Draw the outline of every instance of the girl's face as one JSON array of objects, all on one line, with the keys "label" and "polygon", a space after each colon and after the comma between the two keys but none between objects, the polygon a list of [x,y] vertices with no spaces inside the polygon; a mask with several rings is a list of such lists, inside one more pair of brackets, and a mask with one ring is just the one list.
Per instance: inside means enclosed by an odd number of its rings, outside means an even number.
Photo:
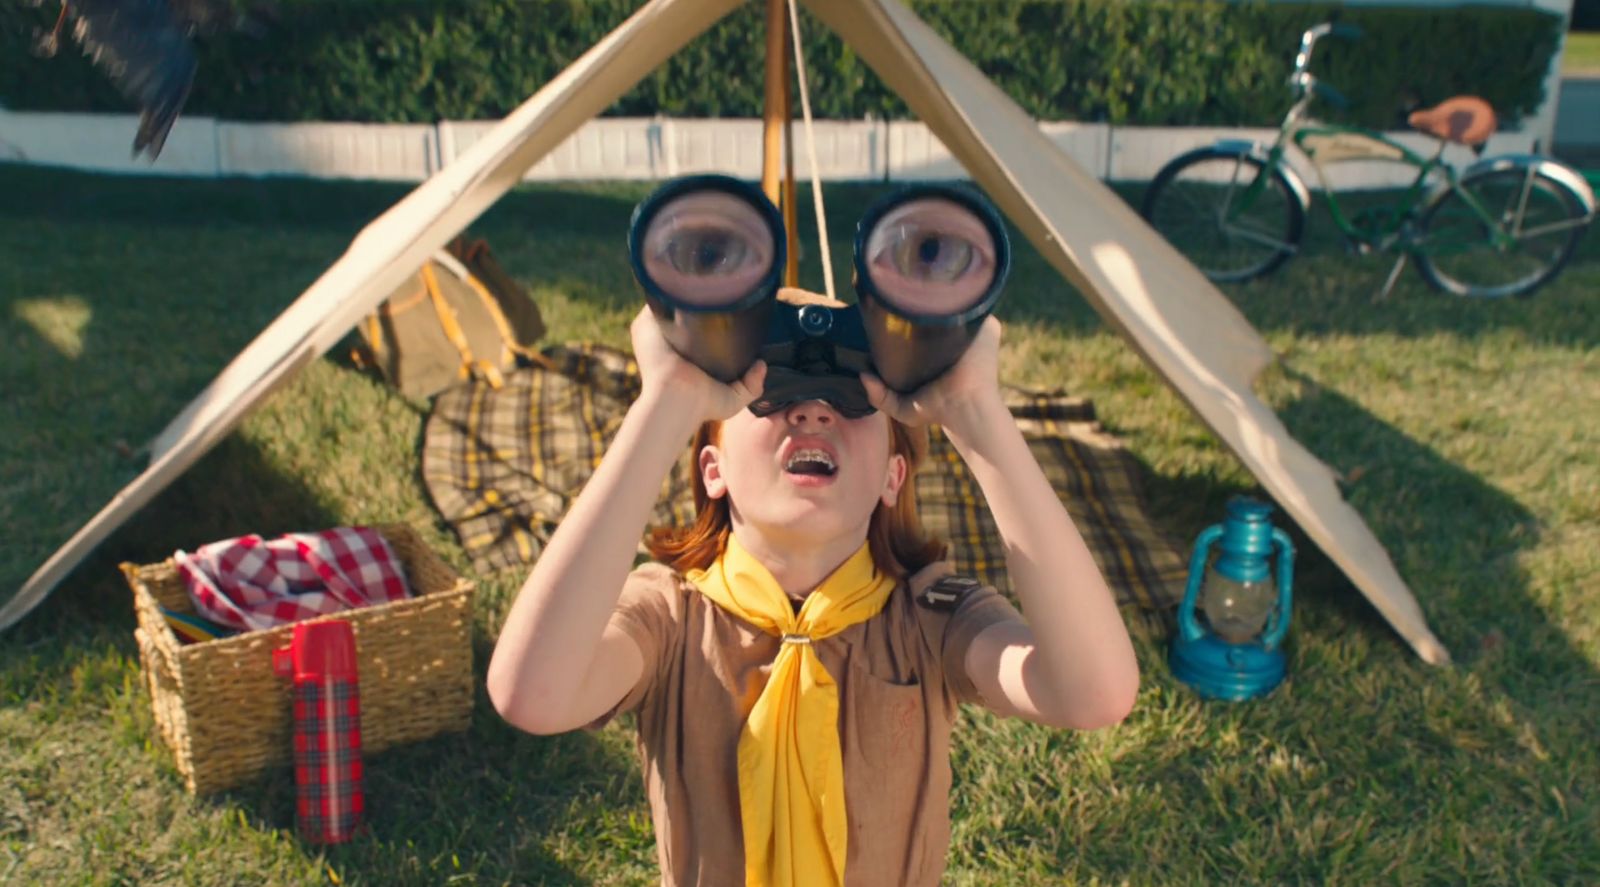
[{"label": "girl's face", "polygon": [[776,540],[827,542],[846,535],[863,540],[877,504],[893,505],[908,473],[905,458],[892,452],[889,420],[881,411],[853,419],[844,418],[823,401],[807,401],[760,418],[745,409],[723,423],[717,444],[704,447],[697,458],[707,492],[713,499],[728,496],[734,526],[747,525]]}]

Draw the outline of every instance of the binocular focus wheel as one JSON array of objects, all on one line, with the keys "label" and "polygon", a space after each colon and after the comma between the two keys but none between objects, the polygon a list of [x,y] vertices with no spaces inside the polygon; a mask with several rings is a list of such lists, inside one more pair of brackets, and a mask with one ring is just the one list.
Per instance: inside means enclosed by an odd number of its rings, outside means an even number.
[{"label": "binocular focus wheel", "polygon": [[831,310],[825,307],[817,305],[804,305],[797,308],[797,322],[803,332],[811,336],[820,336],[825,334],[833,327],[833,315]]}]

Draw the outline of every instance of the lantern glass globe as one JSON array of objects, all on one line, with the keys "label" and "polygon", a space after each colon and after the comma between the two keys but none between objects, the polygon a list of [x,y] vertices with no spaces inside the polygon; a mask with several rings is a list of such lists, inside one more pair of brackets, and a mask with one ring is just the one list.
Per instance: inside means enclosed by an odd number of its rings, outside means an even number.
[{"label": "lantern glass globe", "polygon": [[1249,643],[1261,635],[1276,604],[1278,597],[1274,581],[1270,577],[1254,582],[1242,582],[1228,578],[1214,569],[1208,569],[1200,597],[1200,607],[1212,631],[1223,641],[1234,644]]}]

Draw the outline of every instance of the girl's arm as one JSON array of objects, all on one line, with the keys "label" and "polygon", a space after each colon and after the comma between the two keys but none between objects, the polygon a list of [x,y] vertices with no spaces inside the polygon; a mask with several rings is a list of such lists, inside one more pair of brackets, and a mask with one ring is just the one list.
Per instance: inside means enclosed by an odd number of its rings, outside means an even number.
[{"label": "girl's arm", "polygon": [[938,423],[978,480],[1005,543],[1008,570],[1028,623],[1002,622],[980,632],[965,657],[969,675],[990,709],[1056,726],[1090,729],[1117,723],[1131,711],[1140,679],[1132,645],[1114,599],[1086,545],[1033,456],[998,392],[997,372],[1000,323],[991,316],[958,365],[926,387],[908,396],[896,396],[875,379],[865,378],[871,400],[904,423]]},{"label": "girl's arm", "polygon": [[732,386],[719,383],[677,355],[665,341],[647,309],[634,320],[631,330],[643,391],[627,413],[604,458],[555,531],[518,594],[504,622],[488,668],[487,689],[496,709],[508,722],[532,733],[557,733],[585,725],[615,705],[637,682],[644,666],[639,649],[624,632],[607,628],[663,480],[702,421],[726,418],[749,403],[762,388],[766,368],[760,362]]}]

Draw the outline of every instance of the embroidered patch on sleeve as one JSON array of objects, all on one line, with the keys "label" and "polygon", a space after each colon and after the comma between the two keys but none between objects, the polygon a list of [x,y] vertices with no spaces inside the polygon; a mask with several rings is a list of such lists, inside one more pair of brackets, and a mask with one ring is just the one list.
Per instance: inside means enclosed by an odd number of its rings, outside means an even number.
[{"label": "embroidered patch on sleeve", "polygon": [[941,578],[917,597],[917,601],[921,606],[940,611],[954,611],[969,593],[982,586],[977,580],[962,576],[952,575]]}]

